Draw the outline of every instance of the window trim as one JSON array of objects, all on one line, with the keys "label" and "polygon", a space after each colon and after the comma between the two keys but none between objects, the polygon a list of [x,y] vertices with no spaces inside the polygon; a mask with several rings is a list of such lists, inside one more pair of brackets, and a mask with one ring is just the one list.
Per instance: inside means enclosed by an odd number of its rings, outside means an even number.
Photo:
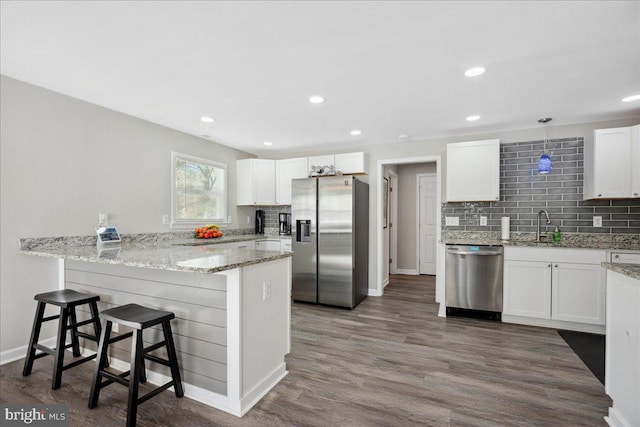
[{"label": "window trim", "polygon": [[[172,151],[171,154],[171,202],[170,229],[186,229],[212,222],[219,224],[228,224],[227,220],[228,204],[228,168],[227,164],[188,154]],[[223,192],[224,206],[222,210],[223,217],[218,219],[194,220],[181,220],[177,218],[177,205],[176,200],[177,196],[176,185],[176,171],[175,166],[177,158],[219,168],[224,169],[225,179]]]}]

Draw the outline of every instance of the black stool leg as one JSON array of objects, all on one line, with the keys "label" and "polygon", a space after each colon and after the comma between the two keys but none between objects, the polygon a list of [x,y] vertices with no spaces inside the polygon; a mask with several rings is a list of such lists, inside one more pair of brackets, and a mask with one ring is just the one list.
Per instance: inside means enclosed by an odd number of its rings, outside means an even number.
[{"label": "black stool leg", "polygon": [[[93,326],[95,334],[96,340],[96,345],[98,348],[100,341],[102,327],[101,329],[101,323],[99,318],[99,314],[97,306],[97,302],[93,301],[89,303],[90,310],[93,321]],[[105,367],[109,367],[108,358],[105,363]],[[99,356],[99,349],[98,354]]]},{"label": "black stool leg", "polygon": [[[71,328],[71,336],[73,356],[78,358],[80,355],[79,341],[77,333],[78,333],[78,329],[76,325]],[[68,308],[71,322],[74,326],[77,322],[76,308],[77,307],[73,306]]]},{"label": "black stool leg", "polygon": [[135,330],[133,336],[132,344],[131,363],[129,382],[129,391],[126,427],[132,427],[136,425],[138,398],[139,382],[141,374],[141,366],[143,362],[144,355],[144,351],[142,335],[142,330]]},{"label": "black stool leg", "polygon": [[27,355],[24,366],[23,371],[23,376],[27,376],[31,373],[35,356],[36,350],[35,346],[38,342],[45,310],[46,304],[42,302],[38,302],[30,339],[28,349]]},{"label": "black stool leg", "polygon": [[60,388],[63,369],[66,340],[66,336],[69,314],[69,310],[64,307],[60,307],[60,317],[58,327],[57,344],[55,353],[54,372],[52,382],[52,389],[55,390]]},{"label": "black stool leg", "polygon": [[101,371],[106,367],[108,348],[112,326],[112,322],[107,321],[105,326],[101,333],[99,341],[96,364],[95,366],[88,406],[89,408],[93,408],[97,407],[101,387],[102,379]]},{"label": "black stool leg", "polygon": [[178,365],[177,356],[173,339],[173,337],[169,319],[165,321],[162,323],[163,331],[166,343],[168,358],[170,364],[170,368],[174,384],[174,389],[176,397],[182,397],[184,393],[179,370]]}]

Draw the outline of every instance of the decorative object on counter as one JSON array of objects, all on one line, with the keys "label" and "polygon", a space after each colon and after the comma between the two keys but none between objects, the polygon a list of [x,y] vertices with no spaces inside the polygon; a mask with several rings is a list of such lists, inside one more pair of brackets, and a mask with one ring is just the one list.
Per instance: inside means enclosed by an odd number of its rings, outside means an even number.
[{"label": "decorative object on counter", "polygon": [[551,159],[546,149],[546,144],[548,139],[547,136],[547,129],[546,125],[553,119],[551,118],[542,118],[537,121],[545,125],[544,130],[544,134],[543,153],[540,157],[538,163],[538,172],[541,174],[546,174],[550,172],[551,168]]},{"label": "decorative object on counter", "polygon": [[554,242],[560,242],[561,240],[561,234],[559,229],[557,225],[552,235],[552,238]]},{"label": "decorative object on counter", "polygon": [[224,234],[219,231],[219,227],[214,224],[208,224],[203,227],[195,229],[194,236],[192,237],[203,239],[218,238],[223,236]]},{"label": "decorative object on counter", "polygon": [[257,211],[256,209],[255,220],[255,234],[264,234],[265,226],[265,211],[260,209],[258,209]]},{"label": "decorative object on counter", "polygon": [[337,173],[334,165],[322,166],[318,166],[312,165],[308,175],[310,177],[329,176],[342,175],[341,171]]},{"label": "decorative object on counter", "polygon": [[291,235],[291,213],[284,212],[280,212],[282,213],[279,213],[279,235]]},{"label": "decorative object on counter", "polygon": [[501,240],[509,240],[510,238],[510,217],[502,217],[501,220]]}]

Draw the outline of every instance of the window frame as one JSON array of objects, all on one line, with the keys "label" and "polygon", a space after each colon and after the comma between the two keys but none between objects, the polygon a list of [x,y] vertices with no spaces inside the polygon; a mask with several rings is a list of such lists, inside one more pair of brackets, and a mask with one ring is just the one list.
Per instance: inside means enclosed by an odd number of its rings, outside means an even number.
[{"label": "window frame", "polygon": [[[228,224],[227,220],[228,204],[228,168],[227,164],[196,156],[172,151],[171,156],[171,216],[170,227],[173,229],[185,229],[209,223]],[[222,169],[224,170],[223,201],[222,218],[196,219],[181,219],[177,218],[177,200],[178,192],[176,188],[176,161],[179,159]]]}]

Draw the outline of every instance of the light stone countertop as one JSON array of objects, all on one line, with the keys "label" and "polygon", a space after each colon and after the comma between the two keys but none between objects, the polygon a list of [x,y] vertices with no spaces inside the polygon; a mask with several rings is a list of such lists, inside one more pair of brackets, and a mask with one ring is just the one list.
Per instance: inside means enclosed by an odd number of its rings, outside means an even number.
[{"label": "light stone countertop", "polygon": [[182,271],[200,273],[212,273],[284,258],[292,256],[292,252],[284,251],[260,251],[248,249],[227,249],[218,245],[227,242],[276,238],[272,236],[258,235],[231,235],[215,239],[196,239],[180,236],[176,238],[155,240],[147,238],[128,241],[123,237],[123,242],[98,246],[89,243],[96,240],[90,236],[62,238],[21,239],[19,253],[30,255],[109,264],[174,271]]},{"label": "light stone countertop", "polygon": [[555,242],[551,240],[540,242],[535,242],[535,233],[512,233],[511,240],[500,240],[500,233],[488,232],[450,232],[443,235],[441,242],[446,244],[469,245],[483,245],[506,246],[563,248],[606,249],[629,250],[635,250],[640,251],[640,240],[637,235],[633,234],[623,235],[593,234],[583,233],[563,233],[561,241]]},{"label": "light stone countertop", "polygon": [[609,263],[605,262],[605,263],[600,264],[605,268],[616,272],[632,278],[640,280],[640,264],[635,264],[613,263]]}]

